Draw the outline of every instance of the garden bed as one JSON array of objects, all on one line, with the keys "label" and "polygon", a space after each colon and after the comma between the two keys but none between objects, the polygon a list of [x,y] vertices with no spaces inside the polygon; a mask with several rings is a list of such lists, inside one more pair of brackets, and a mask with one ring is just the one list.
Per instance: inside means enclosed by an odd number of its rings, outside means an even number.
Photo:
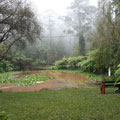
[{"label": "garden bed", "polygon": [[[16,81],[17,85],[15,86],[9,86],[6,88],[1,88],[1,91],[6,92],[23,92],[32,91],[49,90],[47,89],[52,90],[56,89],[55,90],[66,88],[89,88],[96,87],[92,81],[83,75],[70,73],[64,72],[52,72],[48,71],[48,72],[33,71],[31,72],[25,72],[25,73],[23,72],[15,74],[14,75],[16,76],[14,80],[13,81],[11,80],[13,83],[13,85]],[[22,84],[19,84],[20,83]]]}]

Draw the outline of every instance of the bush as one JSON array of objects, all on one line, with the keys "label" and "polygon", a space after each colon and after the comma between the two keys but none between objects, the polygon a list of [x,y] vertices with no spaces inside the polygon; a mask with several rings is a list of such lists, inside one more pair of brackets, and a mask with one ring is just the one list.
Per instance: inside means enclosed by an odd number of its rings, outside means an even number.
[{"label": "bush", "polygon": [[79,68],[83,71],[86,72],[91,72],[95,73],[96,71],[96,65],[93,58],[88,57],[88,59],[78,63]]},{"label": "bush", "polygon": [[73,69],[77,69],[78,67],[78,63],[86,59],[86,57],[80,56],[76,57],[63,58],[62,60],[60,60],[55,62],[55,67],[59,69],[64,69],[68,68]]},{"label": "bush", "polygon": [[11,60],[14,65],[14,69],[17,70],[28,70],[32,69],[33,65],[32,64],[33,59],[32,58],[28,58],[21,52],[22,53],[19,52],[17,53],[15,53],[17,54],[13,56],[12,60]]},{"label": "bush", "polygon": [[13,66],[9,61],[3,60],[0,62],[0,73],[5,72],[11,71],[13,68]]},{"label": "bush", "polygon": [[97,73],[101,74],[99,73],[106,73],[108,69],[106,64],[103,60],[102,62],[100,57],[98,57],[98,51],[97,50],[89,52],[88,57],[87,59],[81,62],[80,61],[78,65],[80,69],[87,72]]},{"label": "bush", "polygon": [[66,68],[71,69],[79,69],[85,72],[100,73],[99,68],[100,67],[97,67],[95,60],[94,54],[95,56],[96,51],[91,51],[93,52],[90,52],[88,57],[84,56],[72,57],[66,58],[62,58],[64,59],[55,62],[55,67],[59,69],[68,69]]},{"label": "bush", "polygon": [[52,70],[54,70],[59,69],[55,66],[48,67]]},{"label": "bush", "polygon": [[115,75],[120,75],[120,65],[119,63],[118,68],[115,72]]},{"label": "bush", "polygon": [[3,68],[1,66],[1,62],[0,65],[0,73],[1,73],[5,72]]},{"label": "bush", "polygon": [[70,68],[74,69],[78,68],[78,63],[84,60],[86,58],[82,56],[77,56],[79,57],[71,57],[67,59],[68,63],[68,68]]},{"label": "bush", "polygon": [[118,69],[115,71],[116,81],[120,81],[120,63],[118,66]]},{"label": "bush", "polygon": [[33,62],[34,67],[35,66],[39,66],[46,65],[47,64],[45,60],[37,59]]},{"label": "bush", "polygon": [[64,58],[63,59],[55,62],[55,67],[59,69],[66,69],[67,67],[67,60],[68,59]]}]

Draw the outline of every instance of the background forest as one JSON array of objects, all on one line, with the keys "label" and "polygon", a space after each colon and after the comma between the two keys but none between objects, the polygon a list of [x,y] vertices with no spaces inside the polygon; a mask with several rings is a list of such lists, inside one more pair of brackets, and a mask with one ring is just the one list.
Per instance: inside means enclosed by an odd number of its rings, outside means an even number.
[{"label": "background forest", "polygon": [[120,60],[120,4],[119,0],[98,0],[98,7],[93,6],[89,4],[89,0],[74,0],[68,8],[67,10],[67,14],[63,16],[58,16],[54,11],[50,10],[44,12],[44,15],[39,18],[35,15],[34,11],[29,3],[22,0],[1,0],[0,3],[0,72],[5,72],[13,70],[26,70],[41,69],[41,67],[49,66],[53,66],[52,69],[78,69],[86,72],[90,72],[102,74],[107,74],[109,68],[112,72],[112,74],[119,74],[120,70],[119,68]]}]

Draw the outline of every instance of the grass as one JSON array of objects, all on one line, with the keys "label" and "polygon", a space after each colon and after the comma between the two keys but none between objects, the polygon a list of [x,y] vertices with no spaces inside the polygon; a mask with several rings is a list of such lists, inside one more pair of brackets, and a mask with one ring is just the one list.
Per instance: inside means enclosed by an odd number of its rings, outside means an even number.
[{"label": "grass", "polygon": [[36,82],[41,81],[46,81],[50,79],[52,78],[46,76],[42,74],[36,74],[28,75],[24,76],[19,79],[16,80],[15,77],[14,73],[15,74],[17,73],[15,72],[10,72],[6,73],[1,73],[0,76],[0,83],[17,83],[18,86],[31,86],[36,84]]},{"label": "grass", "polygon": [[107,94],[104,95],[100,94],[100,90],[96,88],[91,88],[87,89],[69,89],[54,91],[42,91],[38,92],[18,93],[0,93],[0,110],[6,112],[12,120],[119,120],[120,118],[120,101],[119,103],[120,98],[120,94],[112,94],[113,89],[107,89]]},{"label": "grass", "polygon": [[[107,94],[104,95],[100,94],[100,92],[99,88],[93,88],[85,89],[87,88],[82,88],[80,89],[69,89],[45,91],[34,92],[14,93],[0,93],[0,114],[2,110],[3,112],[1,113],[6,113],[8,114],[10,119],[13,120],[119,120],[120,118],[120,101],[119,103],[120,98],[120,94],[113,94],[114,92],[114,88],[106,89]],[[28,75],[21,78],[20,82],[28,85],[28,83],[27,83],[29,80],[34,82],[38,81],[42,81],[50,79],[44,75],[36,74],[34,75]],[[73,73],[82,74],[96,80],[101,80],[102,76],[93,75],[95,74],[84,73],[80,71],[63,70],[60,70],[52,72],[69,72]],[[5,82],[14,81],[15,83],[14,74],[16,73],[2,73],[4,74],[0,74],[0,81]],[[17,82],[19,81],[18,79]]]}]

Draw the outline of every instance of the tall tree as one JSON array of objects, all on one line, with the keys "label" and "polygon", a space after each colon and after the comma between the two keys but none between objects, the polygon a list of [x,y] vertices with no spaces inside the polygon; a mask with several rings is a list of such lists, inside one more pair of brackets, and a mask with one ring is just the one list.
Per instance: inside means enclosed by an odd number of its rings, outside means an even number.
[{"label": "tall tree", "polygon": [[79,55],[85,56],[85,39],[83,35],[84,34],[80,34],[79,39]]},{"label": "tall tree", "polygon": [[93,40],[93,48],[94,46],[96,50],[97,48],[97,51],[95,55],[95,59],[97,66],[101,67],[101,68],[104,72],[105,68],[106,70],[110,67],[114,68],[115,71],[116,67],[120,62],[120,29],[120,9],[118,5],[118,1],[117,3],[114,1],[109,1],[101,0],[99,3],[99,15],[98,13],[99,18],[97,20],[96,29],[95,29],[93,34],[92,34],[94,39]]},{"label": "tall tree", "polygon": [[1,0],[0,3],[0,44],[3,43],[7,46],[7,49],[3,55],[0,54],[0,58],[3,59],[5,55],[9,50],[15,43],[19,43],[21,44],[26,42],[27,41],[33,42],[36,39],[40,38],[41,28],[34,13],[31,9],[29,4],[28,4],[23,0]]},{"label": "tall tree", "polygon": [[[89,3],[89,0],[74,0],[68,10],[69,10],[68,16],[65,17],[65,20],[68,25],[69,25],[68,30],[68,32],[73,34],[73,35],[77,36],[79,40],[80,41],[83,36],[86,38],[87,37],[85,37],[88,32],[93,25],[93,22],[95,17],[95,13],[97,10],[93,5],[92,7]],[[80,45],[79,48],[83,49],[82,52],[83,50],[85,55],[85,45],[81,46],[83,45],[82,44],[83,42],[84,44],[86,43],[85,40],[86,39],[82,39],[82,43],[78,42],[80,43],[78,44]],[[83,53],[81,54],[80,52],[81,56]],[[83,34],[82,36],[80,35]]]}]

